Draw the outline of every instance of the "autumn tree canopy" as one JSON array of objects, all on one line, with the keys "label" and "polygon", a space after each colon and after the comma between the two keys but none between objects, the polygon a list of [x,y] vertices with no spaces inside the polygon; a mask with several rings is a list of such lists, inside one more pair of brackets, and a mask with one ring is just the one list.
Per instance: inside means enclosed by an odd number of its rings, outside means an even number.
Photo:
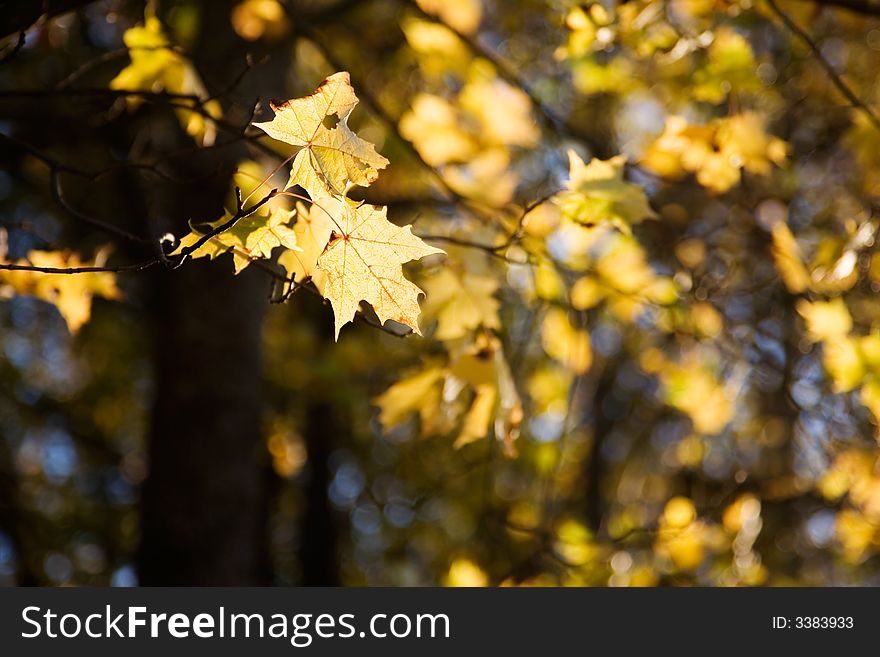
[{"label": "autumn tree canopy", "polygon": [[880,9],[862,0],[634,0],[623,2],[456,0],[118,0],[50,2],[23,0],[0,18],[0,461],[0,582],[41,584],[700,585],[868,584],[880,575],[880,261],[876,241],[880,192]]}]

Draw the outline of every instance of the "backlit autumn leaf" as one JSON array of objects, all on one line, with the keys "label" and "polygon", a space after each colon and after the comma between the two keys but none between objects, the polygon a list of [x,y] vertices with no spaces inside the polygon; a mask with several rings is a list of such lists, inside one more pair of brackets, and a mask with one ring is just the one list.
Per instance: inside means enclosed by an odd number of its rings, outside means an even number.
[{"label": "backlit autumn leaf", "polygon": [[301,148],[294,158],[288,187],[298,184],[312,194],[326,187],[337,193],[344,193],[348,184],[367,186],[376,179],[379,170],[387,166],[388,160],[376,152],[373,145],[357,136],[348,126],[347,121],[358,102],[346,71],[329,76],[311,96],[270,104],[276,115],[271,122],[253,123],[273,138]]},{"label": "backlit autumn leaf", "polygon": [[370,303],[382,323],[390,319],[410,327],[416,334],[421,334],[417,320],[420,312],[418,297],[423,291],[403,276],[401,264],[433,254],[444,254],[442,250],[429,246],[412,234],[410,226],[399,227],[386,220],[386,208],[366,204],[356,205],[344,198],[321,197],[315,204],[334,218],[334,230],[329,243],[317,263],[326,276],[325,297],[331,301],[335,317],[335,330],[337,338],[341,327],[352,320],[362,300]]}]

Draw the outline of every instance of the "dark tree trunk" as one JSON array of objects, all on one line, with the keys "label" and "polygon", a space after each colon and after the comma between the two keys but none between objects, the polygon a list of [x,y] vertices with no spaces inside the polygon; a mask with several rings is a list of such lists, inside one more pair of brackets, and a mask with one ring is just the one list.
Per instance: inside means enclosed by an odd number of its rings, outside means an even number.
[{"label": "dark tree trunk", "polygon": [[230,268],[207,262],[194,262],[165,276],[157,324],[157,394],[150,448],[151,473],[143,492],[143,517],[140,583],[147,585],[243,585],[260,583],[264,571],[261,454],[260,351],[261,320],[264,313],[266,284],[264,276],[253,270],[233,278]]},{"label": "dark tree trunk", "polygon": [[[155,321],[156,339],[156,395],[149,449],[150,474],[143,491],[140,581],[146,585],[248,585],[268,583],[266,539],[266,488],[261,426],[261,330],[270,285],[265,273],[252,267],[235,277],[229,255],[219,261],[191,260],[179,269],[158,275]],[[260,45],[243,43],[232,31],[229,18],[235,0],[201,2],[201,34],[193,57],[208,86],[214,89],[227,89],[243,68],[247,50],[260,57]],[[224,98],[229,121],[242,122],[256,98],[283,95],[290,48],[273,51],[265,64],[249,72],[230,98]],[[214,218],[206,208],[218,210],[230,182],[217,175],[206,184],[190,184],[162,202],[178,236],[185,232],[187,217]],[[231,170],[246,154],[243,149],[226,148],[215,150],[206,170]]]},{"label": "dark tree trunk", "polygon": [[308,454],[308,479],[306,485],[306,507],[302,523],[302,534],[304,538],[300,554],[303,572],[302,584],[306,586],[338,586],[340,581],[337,565],[337,533],[328,492],[331,478],[329,459],[333,446],[343,423],[339,421],[338,410],[325,401],[313,401],[308,410],[304,437]]}]

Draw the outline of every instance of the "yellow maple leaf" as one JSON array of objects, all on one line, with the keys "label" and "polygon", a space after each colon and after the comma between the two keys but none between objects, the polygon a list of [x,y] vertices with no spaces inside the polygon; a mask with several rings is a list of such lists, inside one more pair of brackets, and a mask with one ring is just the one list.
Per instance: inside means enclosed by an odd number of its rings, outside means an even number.
[{"label": "yellow maple leaf", "polygon": [[296,214],[295,210],[286,210],[282,208],[274,208],[267,220],[257,215],[252,215],[240,221],[235,227],[248,234],[245,239],[245,247],[250,255],[270,258],[272,250],[276,247],[281,246],[291,250],[298,250],[295,230],[288,225]]},{"label": "yellow maple leaf", "polygon": [[555,198],[562,211],[563,217],[585,226],[593,226],[609,222],[625,232],[629,232],[629,225],[657,216],[649,205],[643,188],[635,184],[625,181],[623,177],[626,160],[624,156],[617,156],[607,160],[592,159],[588,165],[574,151],[569,150],[570,174],[565,190]]},{"label": "yellow maple leaf", "polygon": [[339,72],[328,77],[312,95],[279,103],[270,103],[275,115],[272,121],[253,124],[273,138],[300,148],[293,161],[288,187],[299,184],[314,198],[325,188],[340,194],[344,193],[349,183],[366,187],[376,179],[379,170],[388,165],[388,160],[376,152],[373,145],[357,136],[348,126],[347,121],[358,102],[347,72]]},{"label": "yellow maple leaf", "polygon": [[332,217],[334,225],[330,240],[317,262],[318,268],[327,276],[323,295],[331,301],[335,318],[335,332],[337,340],[341,327],[352,320],[362,300],[370,303],[382,323],[390,319],[410,327],[416,334],[421,334],[417,321],[420,312],[418,297],[423,291],[403,276],[401,264],[433,254],[445,254],[442,250],[430,246],[412,234],[410,226],[400,227],[388,221],[386,217],[387,208],[365,204],[357,205],[345,198],[324,196],[317,199],[315,205]]},{"label": "yellow maple leaf", "polygon": [[[281,246],[288,250],[299,251],[296,232],[288,225],[296,214],[296,210],[288,210],[275,206],[267,215],[257,212],[240,220],[230,228],[212,237],[189,255],[190,258],[208,257],[212,259],[231,251],[236,274],[239,273],[255,259],[271,257],[273,248]],[[201,230],[195,228],[181,239],[178,248],[170,255],[179,255],[183,250],[196,244],[205,234],[229,221],[232,216],[228,211],[222,218],[204,225]]]},{"label": "yellow maple leaf", "polygon": [[485,333],[479,335],[471,349],[460,355],[450,367],[449,372],[452,378],[469,386],[473,393],[463,419],[460,431],[453,445],[457,449],[487,436],[494,430],[495,437],[502,442],[508,456],[515,453],[514,442],[518,436],[523,416],[523,408],[499,339],[491,334]]}]

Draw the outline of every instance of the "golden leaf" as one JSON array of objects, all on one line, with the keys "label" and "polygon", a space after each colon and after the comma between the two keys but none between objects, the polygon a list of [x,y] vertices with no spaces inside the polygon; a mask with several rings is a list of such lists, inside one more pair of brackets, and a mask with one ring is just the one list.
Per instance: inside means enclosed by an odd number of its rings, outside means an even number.
[{"label": "golden leaf", "polygon": [[453,379],[468,385],[474,393],[462,422],[461,430],[453,446],[457,449],[489,435],[490,430],[494,430],[495,437],[503,442],[505,453],[512,456],[516,453],[513,444],[518,436],[523,414],[523,409],[499,340],[491,334],[485,333],[479,335],[471,350],[461,355],[451,366],[449,372]]},{"label": "golden leaf", "polygon": [[686,172],[694,173],[699,183],[715,193],[723,193],[740,183],[742,169],[756,175],[765,175],[769,173],[773,164],[781,165],[786,161],[787,145],[783,141],[766,133],[766,118],[760,114],[752,111],[715,120],[707,125],[692,125],[681,116],[668,116],[663,134],[647,147],[641,157],[641,165],[659,175],[674,179],[679,178]]},{"label": "golden leaf", "polygon": [[335,331],[337,339],[342,326],[352,320],[361,300],[369,302],[382,323],[390,319],[410,327],[416,334],[421,334],[417,322],[420,311],[418,297],[423,291],[403,276],[401,264],[433,254],[444,254],[442,250],[429,246],[412,234],[410,226],[399,227],[386,220],[387,208],[365,204],[355,206],[349,199],[325,196],[318,199],[314,204],[333,218],[334,226],[330,241],[317,263],[318,267],[327,277],[323,295],[331,301],[335,317]]},{"label": "golden leaf", "polygon": [[594,158],[587,165],[573,150],[569,150],[570,174],[566,186],[567,190],[558,195],[556,202],[560,205],[563,217],[587,226],[611,223],[625,232],[629,232],[629,225],[650,218],[656,218],[656,215],[649,205],[644,190],[638,185],[625,181],[623,177],[625,161],[625,156],[617,156],[607,160],[601,160]]},{"label": "golden leaf", "polygon": [[287,188],[299,184],[314,197],[324,187],[343,195],[349,183],[366,186],[376,179],[379,170],[388,165],[388,160],[376,152],[373,145],[357,136],[348,126],[347,121],[358,102],[346,71],[329,76],[312,95],[278,104],[270,103],[276,115],[271,122],[253,123],[273,138],[301,148],[294,158]]},{"label": "golden leaf", "polygon": [[[268,214],[256,213],[240,220],[232,227],[212,237],[188,256],[192,258],[206,257],[213,259],[231,250],[236,274],[248,266],[254,259],[271,257],[271,252],[275,247],[282,246],[289,250],[300,250],[296,240],[296,231],[288,225],[297,212],[276,207]],[[227,212],[221,219],[207,224],[207,229],[202,231],[195,229],[181,239],[178,248],[170,255],[179,255],[183,249],[195,245],[205,234],[229,221],[232,215]]]}]

